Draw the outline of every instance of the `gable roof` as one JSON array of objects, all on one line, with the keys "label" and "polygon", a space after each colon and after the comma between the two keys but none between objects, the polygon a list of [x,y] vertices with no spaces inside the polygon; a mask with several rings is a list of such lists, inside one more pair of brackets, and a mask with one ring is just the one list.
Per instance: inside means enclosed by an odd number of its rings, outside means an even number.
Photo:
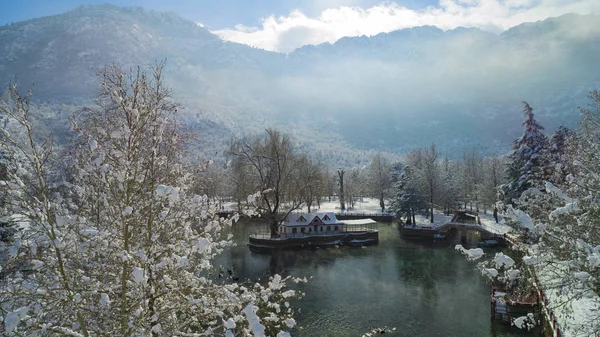
[{"label": "gable roof", "polygon": [[319,218],[318,222],[327,225],[331,225],[336,224],[340,225],[344,223],[338,220],[333,212],[322,212],[320,213],[292,213],[288,215],[286,219],[282,223],[282,225],[287,226],[306,226],[310,225],[317,216]]}]

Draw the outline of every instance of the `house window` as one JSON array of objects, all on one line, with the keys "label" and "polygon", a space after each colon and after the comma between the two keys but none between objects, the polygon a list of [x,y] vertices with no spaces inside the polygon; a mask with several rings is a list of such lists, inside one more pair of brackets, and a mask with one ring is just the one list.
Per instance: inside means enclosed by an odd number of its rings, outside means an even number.
[{"label": "house window", "polygon": [[321,232],[323,232],[323,226],[321,226],[320,229]]},{"label": "house window", "polygon": [[300,216],[297,220],[297,222],[306,222],[306,219],[302,216]]},{"label": "house window", "polygon": [[302,234],[303,233],[305,232],[305,228],[303,226],[301,229]]},{"label": "house window", "polygon": [[297,232],[297,228],[293,227],[292,230],[292,234],[296,234]]},{"label": "house window", "polygon": [[313,229],[309,228],[309,232],[312,232],[312,230]]},{"label": "house window", "polygon": [[328,233],[330,230],[330,226],[327,226],[327,229],[326,229]]},{"label": "house window", "polygon": [[338,231],[338,226],[335,226],[334,229],[334,231]]},{"label": "house window", "polygon": [[326,220],[332,220],[327,216],[329,215],[325,215],[323,218],[324,222]]}]

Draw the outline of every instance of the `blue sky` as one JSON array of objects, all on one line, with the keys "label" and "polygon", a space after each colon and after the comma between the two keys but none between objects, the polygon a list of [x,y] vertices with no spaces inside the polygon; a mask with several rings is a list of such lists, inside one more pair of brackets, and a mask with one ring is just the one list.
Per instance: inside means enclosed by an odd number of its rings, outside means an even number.
[{"label": "blue sky", "polygon": [[81,4],[98,4],[107,2],[122,6],[140,6],[148,9],[177,12],[185,18],[201,24],[225,40],[233,41],[268,50],[287,52],[308,44],[332,43],[345,36],[368,36],[416,26],[432,25],[444,30],[453,29],[460,26],[477,28],[498,33],[524,22],[532,22],[569,13],[588,14],[593,13],[600,14],[600,0],[388,0],[173,0],[169,1],[159,0],[89,0],[85,1],[75,0],[0,0],[0,25],[39,17],[63,13]]},{"label": "blue sky", "polygon": [[[260,25],[260,19],[272,15],[278,16],[286,15],[297,8],[308,15],[317,15],[324,9],[345,5],[350,6],[370,7],[383,2],[375,0],[172,0],[168,1],[162,0],[125,0],[115,1],[105,0],[101,1],[89,0],[3,0],[0,6],[0,25],[45,16],[63,13],[79,5],[109,3],[122,6],[139,6],[149,9],[165,11],[175,11],[187,19],[201,23],[211,30],[228,28],[240,24],[247,26]],[[397,0],[396,3],[406,7],[416,9],[438,4],[438,0]]]}]

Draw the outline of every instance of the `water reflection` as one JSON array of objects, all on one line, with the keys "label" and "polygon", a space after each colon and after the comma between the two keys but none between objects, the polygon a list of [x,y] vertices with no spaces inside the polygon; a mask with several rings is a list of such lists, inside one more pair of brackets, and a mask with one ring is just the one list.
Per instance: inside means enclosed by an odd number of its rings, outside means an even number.
[{"label": "water reflection", "polygon": [[366,248],[345,247],[316,250],[285,251],[277,254],[259,254],[250,252],[246,246],[248,234],[258,230],[256,223],[238,223],[233,228],[234,240],[240,245],[225,252],[216,262],[226,267],[232,267],[236,275],[242,279],[261,280],[275,273],[300,277],[314,277],[305,285],[299,285],[300,290],[306,292],[306,298],[293,304],[301,310],[296,317],[300,328],[294,331],[294,336],[358,336],[374,327],[397,327],[397,336],[535,336],[540,333],[528,333],[496,324],[490,319],[489,288],[484,279],[473,269],[473,265],[453,250],[443,246],[403,241],[394,225],[380,224],[380,244]]}]

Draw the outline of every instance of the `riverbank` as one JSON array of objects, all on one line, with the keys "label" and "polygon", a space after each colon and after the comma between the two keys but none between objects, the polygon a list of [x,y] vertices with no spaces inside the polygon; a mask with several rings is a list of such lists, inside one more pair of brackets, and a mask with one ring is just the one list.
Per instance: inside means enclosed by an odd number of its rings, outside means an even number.
[{"label": "riverbank", "polygon": [[[550,336],[571,337],[577,337],[592,336],[597,334],[591,322],[600,316],[596,313],[600,307],[600,297],[585,284],[585,279],[565,282],[563,276],[569,274],[567,266],[557,262],[551,256],[546,256],[544,261],[539,260],[529,266],[534,277],[533,284],[539,297],[546,328],[551,329]],[[524,255],[537,256],[536,245],[522,243],[521,236],[511,227],[506,225],[503,217],[499,215],[499,223],[496,223],[491,214],[480,214],[482,226],[488,230],[504,236],[511,249],[520,251]],[[551,260],[555,263],[547,263]]]}]

